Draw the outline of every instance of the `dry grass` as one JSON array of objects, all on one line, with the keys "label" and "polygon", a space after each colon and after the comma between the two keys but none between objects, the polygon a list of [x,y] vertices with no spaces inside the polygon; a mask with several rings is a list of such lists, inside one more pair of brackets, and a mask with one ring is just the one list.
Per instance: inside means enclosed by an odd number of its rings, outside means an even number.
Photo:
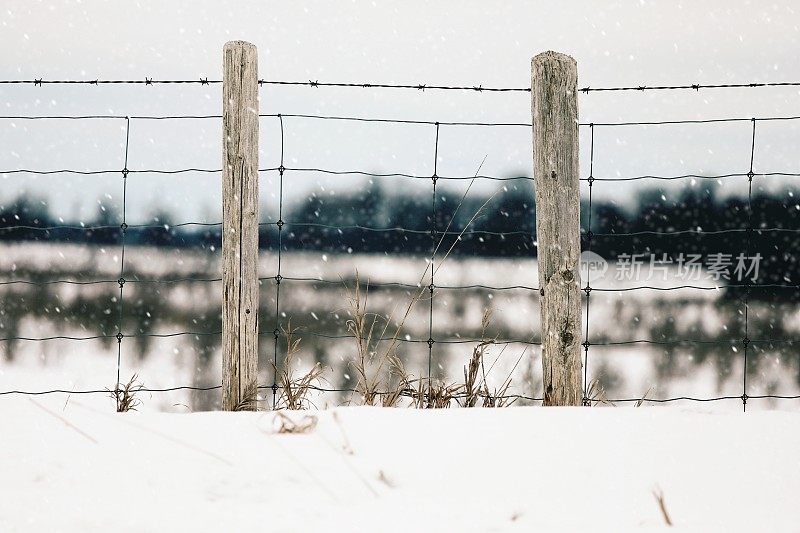
[{"label": "dry grass", "polygon": [[476,407],[481,391],[481,384],[478,381],[480,371],[485,375],[483,362],[489,346],[494,342],[486,339],[486,331],[489,325],[491,317],[491,310],[485,310],[482,318],[481,341],[473,350],[472,356],[464,369],[464,407]]},{"label": "dry grass", "polygon": [[245,387],[244,393],[233,409],[233,411],[258,411],[258,389],[257,384],[254,382]]},{"label": "dry grass", "polygon": [[[490,322],[491,314],[487,309],[484,313],[482,324],[482,330],[481,341],[474,351],[473,359],[478,360],[481,373],[481,382],[478,388],[479,392],[478,395],[483,399],[482,406],[495,408],[500,407],[507,407],[516,402],[516,398],[510,397],[508,391],[512,382],[512,375],[528,350],[527,345],[508,374],[499,387],[492,389],[489,388],[487,378],[507,347],[507,344],[500,352],[492,365],[486,371],[484,362],[488,352],[489,346],[493,345],[496,339],[489,339],[486,334]],[[471,365],[476,363],[470,362]]]},{"label": "dry grass", "polygon": [[673,524],[669,514],[666,508],[665,500],[663,492],[660,488],[653,489],[653,495],[656,500],[660,510],[665,523],[668,526],[672,526]]},{"label": "dry grass", "polygon": [[642,397],[635,403],[635,407],[640,407],[645,403],[643,402],[648,401],[647,397],[650,393],[652,391],[652,387],[649,387],[648,389]]},{"label": "dry grass", "polygon": [[273,432],[280,434],[301,434],[308,433],[314,430],[318,422],[317,417],[312,415],[305,415],[296,419],[292,418],[280,411],[277,411],[273,419]]},{"label": "dry grass", "polygon": [[[607,398],[606,392],[598,377],[589,382],[586,395],[587,397],[587,402],[589,406],[608,405],[616,407],[616,404]],[[647,397],[653,389],[650,387],[641,398],[637,400],[634,404],[635,407],[640,407],[648,400]]]},{"label": "dry grass", "polygon": [[356,355],[351,364],[357,377],[355,389],[364,405],[375,405],[381,395],[379,391],[382,384],[381,374],[395,355],[398,343],[397,339],[408,312],[404,317],[394,334],[389,340],[385,340],[385,335],[391,324],[392,314],[385,317],[376,313],[369,313],[367,309],[369,290],[369,284],[362,290],[359,275],[356,270],[354,289],[348,289],[348,299],[350,319],[346,323],[347,329],[354,339],[356,344]]},{"label": "dry grass", "polygon": [[[433,263],[428,263],[418,282],[419,291],[412,293],[402,315],[393,328],[392,337],[386,338],[394,317],[394,311],[385,317],[367,311],[369,285],[362,291],[359,277],[356,271],[356,286],[352,289],[346,287],[351,318],[347,323],[348,332],[355,338],[357,352],[352,364],[358,380],[355,389],[364,405],[375,405],[380,397],[382,406],[396,406],[402,397],[410,397],[413,407],[447,407],[461,389],[458,385],[444,383],[431,378],[414,378],[407,373],[396,353],[401,332],[413,308],[424,296],[427,289],[424,281],[430,274],[431,280],[446,261],[463,235],[502,188],[501,187],[478,208],[433,270]],[[473,177],[461,198],[433,252],[434,256],[438,251],[475,181]],[[474,174],[480,173],[485,157]],[[380,391],[381,385],[385,385],[386,391]],[[386,379],[381,378],[382,374],[388,374]]]},{"label": "dry grass", "polygon": [[441,380],[434,378],[419,378],[420,387],[415,408],[436,409],[449,408],[454,400],[455,402],[463,387],[463,384],[453,383],[449,384]]},{"label": "dry grass", "polygon": [[[516,402],[517,398],[510,396],[508,391],[512,382],[512,376],[516,368],[524,356],[524,351],[518,359],[514,366],[499,387],[493,389],[489,389],[486,379],[492,368],[483,373],[483,388],[480,395],[483,399],[482,407],[486,407],[495,408],[508,407],[512,405]],[[483,361],[481,367],[483,372]],[[495,360],[495,364],[499,357]]]},{"label": "dry grass", "polygon": [[388,375],[385,380],[389,385],[385,391],[375,391],[375,396],[381,398],[381,405],[385,407],[401,407],[401,400],[406,399],[410,407],[417,408],[447,408],[462,389],[462,385],[446,384],[439,380],[420,377],[415,377],[407,371],[401,359],[395,353],[385,355],[385,371]]},{"label": "dry grass", "polygon": [[389,379],[388,381],[390,385],[386,393],[382,395],[382,406],[387,407],[396,407],[407,392],[412,389],[408,374],[400,358],[395,355],[388,356],[389,368]]},{"label": "dry grass", "polygon": [[380,481],[389,488],[396,488],[396,484],[395,483],[383,470],[379,470],[378,475],[378,480]]},{"label": "dry grass", "polygon": [[512,405],[516,402],[517,398],[509,396],[508,391],[511,384],[511,373],[509,375],[500,387],[496,388],[492,391],[489,390],[487,385],[484,382],[484,390],[482,394],[483,400],[483,407],[496,408],[510,407]]},{"label": "dry grass", "polygon": [[136,411],[138,406],[143,402],[135,395],[144,388],[143,384],[138,382],[138,374],[133,374],[129,381],[123,385],[118,384],[114,390],[109,390],[111,397],[115,400],[116,408],[116,412],[123,412]]},{"label": "dry grass", "polygon": [[280,389],[280,393],[277,398],[275,409],[301,410],[310,408],[314,405],[309,399],[309,394],[321,384],[324,367],[317,361],[310,370],[304,373],[296,373],[294,369],[301,339],[295,338],[296,328],[292,329],[290,322],[283,331],[286,342],[286,353],[282,369],[275,368],[276,381]]},{"label": "dry grass", "polygon": [[[412,293],[402,313],[395,319],[396,307],[388,316],[368,311],[369,295],[369,281],[363,287],[357,270],[355,276],[355,287],[344,287],[347,295],[349,317],[345,327],[355,343],[355,354],[349,363],[357,377],[354,392],[363,405],[401,406],[407,399],[407,405],[417,408],[448,408],[455,402],[463,406],[505,407],[514,403],[515,399],[509,397],[508,392],[511,382],[511,372],[497,388],[490,389],[486,379],[500,355],[487,371],[484,361],[495,339],[485,338],[491,314],[487,311],[484,315],[482,326],[482,339],[475,348],[465,368],[463,383],[449,383],[433,377],[415,377],[406,370],[398,353],[400,335],[413,308],[428,293],[427,276],[433,277],[447,260],[464,233],[481,215],[488,204],[502,188],[498,188],[475,212],[432,271],[432,263],[428,263],[418,282],[419,290]],[[287,342],[286,359],[283,371],[276,370],[277,380],[282,390],[277,408],[304,409],[310,405],[307,397],[315,382],[321,380],[322,368],[318,363],[308,373],[296,378],[292,375],[293,360],[299,349],[299,340],[293,339],[294,329],[285,330]],[[463,195],[433,252],[437,253],[451,225],[474,183],[473,178]],[[512,372],[524,355],[524,350]]]},{"label": "dry grass", "polygon": [[586,393],[588,404],[593,407],[599,405],[607,405],[616,406],[612,402],[608,400],[605,390],[599,379],[596,378],[589,382]]},{"label": "dry grass", "polygon": [[349,310],[351,318],[347,323],[348,330],[355,340],[357,350],[355,358],[351,362],[357,377],[355,392],[360,398],[363,405],[375,405],[379,402],[384,407],[398,406],[402,397],[411,398],[412,406],[421,408],[438,406],[446,407],[453,398],[454,386],[441,383],[433,379],[415,378],[406,371],[401,360],[397,355],[400,335],[407,320],[415,304],[420,300],[428,289],[424,287],[417,293],[412,295],[401,318],[393,328],[391,337],[385,337],[393,322],[394,311],[386,316],[369,312],[367,307],[369,290],[369,284],[362,290],[358,273],[356,271],[356,286],[348,291]]},{"label": "dry grass", "polygon": [[483,359],[488,343],[481,342],[473,349],[473,354],[468,363],[464,368],[464,394],[463,407],[476,407],[480,394],[480,387],[478,383],[479,371],[481,371]]},{"label": "dry grass", "polygon": [[[481,340],[475,347],[464,369],[464,382],[448,382],[432,377],[415,376],[408,372],[397,353],[398,328],[381,351],[377,349],[381,340],[373,341],[378,316],[367,312],[366,293],[360,289],[350,291],[350,307],[352,319],[348,323],[348,327],[355,340],[358,349],[356,358],[352,361],[358,380],[355,390],[365,405],[375,405],[379,402],[383,407],[395,407],[406,405],[413,408],[428,409],[450,408],[454,404],[465,407],[508,407],[517,400],[508,395],[512,373],[524,355],[523,353],[509,374],[499,387],[491,389],[487,382],[487,378],[502,352],[487,370],[485,363],[486,356],[496,340],[487,336],[491,313],[487,310],[483,315]],[[386,316],[379,328],[385,332],[391,319]]]}]

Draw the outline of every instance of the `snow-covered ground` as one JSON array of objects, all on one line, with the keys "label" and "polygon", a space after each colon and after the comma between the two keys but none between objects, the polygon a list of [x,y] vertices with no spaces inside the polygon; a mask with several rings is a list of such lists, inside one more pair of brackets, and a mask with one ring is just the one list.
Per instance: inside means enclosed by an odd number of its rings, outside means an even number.
[{"label": "snow-covered ground", "polygon": [[65,405],[62,397],[16,397],[0,402],[3,435],[0,444],[0,477],[4,493],[0,500],[0,531],[128,532],[163,531],[362,531],[371,533],[390,531],[618,531],[668,529],[653,491],[661,493],[674,531],[798,531],[800,516],[796,498],[800,490],[800,414],[787,412],[709,413],[679,409],[551,408],[465,409],[430,411],[362,407],[287,413],[294,420],[315,416],[318,425],[306,434],[276,433],[276,413],[120,414],[91,407],[75,396]]}]

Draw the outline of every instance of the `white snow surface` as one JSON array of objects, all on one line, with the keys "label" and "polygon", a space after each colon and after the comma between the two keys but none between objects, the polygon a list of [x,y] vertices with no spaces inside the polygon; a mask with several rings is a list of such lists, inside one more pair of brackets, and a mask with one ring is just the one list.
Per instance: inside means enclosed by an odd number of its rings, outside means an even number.
[{"label": "white snow surface", "polygon": [[[61,532],[238,531],[419,532],[476,531],[798,531],[800,519],[796,498],[800,491],[800,414],[788,412],[713,413],[675,408],[555,408],[459,409],[432,411],[359,407],[287,413],[292,419],[317,416],[318,426],[306,434],[280,434],[275,431],[275,412],[174,414],[160,413],[118,413],[96,410],[74,395],[65,405],[64,398],[14,396],[0,402],[2,433],[0,440],[0,532]],[[653,491],[661,491],[674,526],[666,527]]]}]

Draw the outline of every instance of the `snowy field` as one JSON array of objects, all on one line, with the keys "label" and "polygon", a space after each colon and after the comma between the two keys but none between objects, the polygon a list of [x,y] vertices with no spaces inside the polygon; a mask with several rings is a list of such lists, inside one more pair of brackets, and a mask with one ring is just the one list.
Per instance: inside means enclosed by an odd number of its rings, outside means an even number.
[{"label": "snowy field", "polygon": [[[0,444],[0,466],[4,494],[0,501],[0,531],[121,532],[166,531],[345,531],[349,532],[540,531],[797,531],[800,518],[796,497],[800,490],[800,414],[787,412],[713,413],[680,409],[546,408],[473,409],[428,411],[358,407],[309,412],[285,412],[296,423],[313,416],[317,426],[302,434],[280,434],[275,413],[121,414],[89,407],[77,396],[65,405],[62,399],[17,397],[0,402],[0,419],[5,427]],[[674,527],[667,526],[655,494],[663,495],[664,508]]]}]

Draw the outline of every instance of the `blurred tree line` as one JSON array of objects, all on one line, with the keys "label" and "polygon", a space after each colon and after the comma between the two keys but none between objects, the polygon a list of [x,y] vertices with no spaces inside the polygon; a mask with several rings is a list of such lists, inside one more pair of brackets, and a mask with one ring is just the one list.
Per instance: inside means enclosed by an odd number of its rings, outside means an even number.
[{"label": "blurred tree line", "polygon": [[[493,197],[471,194],[462,201],[463,193],[440,186],[434,201],[430,192],[387,191],[379,182],[343,195],[311,195],[286,209],[280,243],[284,251],[300,250],[327,253],[372,253],[428,255],[441,238],[440,255],[453,246],[452,254],[464,256],[536,257],[534,192],[530,179],[509,180],[506,187]],[[797,299],[800,274],[796,253],[800,228],[800,205],[796,190],[752,193],[752,209],[748,212],[747,197],[723,195],[713,182],[676,189],[645,189],[623,202],[593,199],[589,234],[589,206],[584,198],[581,205],[582,245],[611,261],[623,254],[650,254],[673,257],[682,254],[731,254],[735,261],[737,254],[762,255],[756,289],[751,289],[753,298]],[[101,205],[94,220],[79,224],[62,222],[50,213],[46,203],[24,195],[0,206],[0,241],[66,242],[105,245],[119,243],[121,214]],[[126,232],[126,243],[156,246],[218,248],[221,243],[221,226],[175,226],[168,212],[155,212],[146,224],[129,225]],[[260,247],[265,250],[278,250],[278,220],[266,220],[260,231]],[[668,234],[688,230],[704,233]],[[722,281],[732,285],[741,283],[735,279]],[[773,285],[796,285],[788,288]],[[667,233],[661,235],[638,232]]]}]

